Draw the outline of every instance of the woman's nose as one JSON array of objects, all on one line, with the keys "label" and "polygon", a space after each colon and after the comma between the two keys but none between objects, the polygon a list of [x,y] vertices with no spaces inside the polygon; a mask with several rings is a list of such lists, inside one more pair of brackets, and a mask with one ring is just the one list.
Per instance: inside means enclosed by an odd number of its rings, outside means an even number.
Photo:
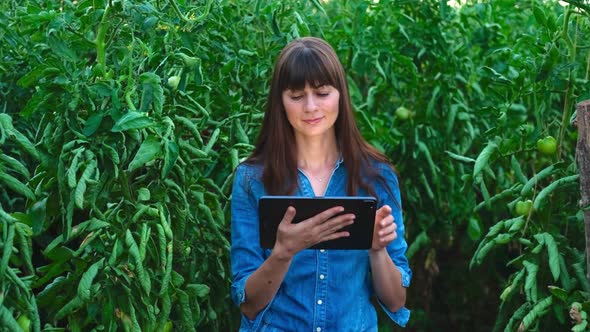
[{"label": "woman's nose", "polygon": [[305,107],[305,111],[310,112],[317,110],[317,101],[313,95],[313,93],[306,98]]}]

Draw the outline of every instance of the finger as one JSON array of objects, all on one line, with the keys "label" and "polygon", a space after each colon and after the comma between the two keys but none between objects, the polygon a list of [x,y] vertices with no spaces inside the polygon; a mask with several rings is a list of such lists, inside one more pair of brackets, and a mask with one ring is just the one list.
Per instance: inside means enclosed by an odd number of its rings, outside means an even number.
[{"label": "finger", "polygon": [[377,210],[376,215],[377,220],[383,219],[384,218],[391,214],[392,210],[390,206],[386,205],[383,206]]},{"label": "finger", "polygon": [[387,246],[397,238],[397,233],[394,232],[382,237],[380,237],[379,241],[383,246]]},{"label": "finger", "polygon": [[394,219],[392,215],[388,215],[379,221],[381,227],[384,228],[389,226],[394,223]]},{"label": "finger", "polygon": [[317,224],[315,225],[320,224],[331,218],[337,214],[343,212],[344,208],[341,206],[337,206],[326,210],[316,215],[309,219],[310,223]]},{"label": "finger", "polygon": [[325,222],[317,226],[317,231],[321,233],[331,230],[337,230],[345,226],[352,224],[355,218],[355,214],[347,214],[338,216],[332,218]]},{"label": "finger", "polygon": [[291,224],[296,214],[296,211],[294,207],[290,206],[289,206],[286,211],[280,223]]},{"label": "finger", "polygon": [[317,243],[322,242],[332,240],[340,238],[347,237],[351,234],[350,233],[345,231],[341,231],[343,232],[337,232],[327,235],[321,237],[319,242]]},{"label": "finger", "polygon": [[333,224],[333,226],[329,228],[324,229],[320,232],[317,233],[321,238],[339,232],[347,231],[344,228],[354,223],[354,220],[345,220],[337,224]]},{"label": "finger", "polygon": [[385,235],[396,231],[397,227],[397,225],[396,224],[392,222],[383,228],[378,231],[378,233],[381,237],[381,235]]}]

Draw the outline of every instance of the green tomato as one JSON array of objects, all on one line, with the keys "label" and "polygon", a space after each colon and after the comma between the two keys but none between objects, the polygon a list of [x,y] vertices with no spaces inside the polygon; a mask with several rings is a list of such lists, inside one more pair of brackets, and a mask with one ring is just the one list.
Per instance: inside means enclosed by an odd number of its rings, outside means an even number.
[{"label": "green tomato", "polygon": [[395,115],[402,120],[407,120],[412,115],[410,110],[402,106],[401,106],[397,108],[395,112]]},{"label": "green tomato", "polygon": [[164,326],[162,330],[162,332],[168,332],[173,331],[173,325],[172,321],[167,321]]},{"label": "green tomato", "polygon": [[527,216],[530,212],[532,208],[533,204],[533,202],[529,199],[530,200],[516,202],[516,205],[515,210],[517,215],[522,216]]},{"label": "green tomato", "polygon": [[537,148],[539,152],[545,155],[554,155],[557,149],[557,143],[556,139],[552,136],[548,136],[546,137],[538,140],[537,143]]},{"label": "green tomato", "polygon": [[180,81],[180,77],[178,76],[172,76],[168,78],[168,85],[172,90],[176,90],[178,86]]},{"label": "green tomato", "polygon": [[29,332],[30,330],[30,326],[31,322],[28,316],[27,316],[23,314],[18,317],[17,322],[18,324],[24,332]]}]

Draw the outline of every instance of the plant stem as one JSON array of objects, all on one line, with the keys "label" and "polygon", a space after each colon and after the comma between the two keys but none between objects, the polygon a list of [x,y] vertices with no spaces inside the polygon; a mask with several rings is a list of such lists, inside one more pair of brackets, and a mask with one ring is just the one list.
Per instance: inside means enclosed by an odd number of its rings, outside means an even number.
[{"label": "plant stem", "polygon": [[109,7],[108,3],[104,10],[102,18],[100,22],[96,38],[94,42],[96,46],[97,50],[97,60],[98,64],[100,64],[103,69],[106,69],[105,46],[105,42],[106,32],[108,24],[107,17],[110,9],[110,5]]},{"label": "plant stem", "polygon": [[[560,158],[563,150],[563,139],[565,131],[567,127],[571,113],[571,109],[573,105],[573,92],[574,70],[569,68],[568,72],[567,85],[562,115],[562,119],[559,131],[558,142],[558,158]],[[568,5],[564,18],[564,24],[562,33],[562,37],[567,46],[569,58],[568,63],[575,63],[576,59],[576,48],[577,32],[573,43],[568,34],[569,24],[569,20],[572,12],[571,5]]]}]

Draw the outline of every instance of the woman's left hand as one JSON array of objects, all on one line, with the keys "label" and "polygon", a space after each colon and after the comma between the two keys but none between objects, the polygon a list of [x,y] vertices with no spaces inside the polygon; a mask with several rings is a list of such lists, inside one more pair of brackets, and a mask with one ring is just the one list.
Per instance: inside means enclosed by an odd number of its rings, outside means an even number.
[{"label": "woman's left hand", "polygon": [[384,205],[376,212],[374,230],[373,238],[372,243],[372,250],[377,251],[385,248],[398,237],[396,232],[397,226],[391,213],[392,209],[388,205]]}]

